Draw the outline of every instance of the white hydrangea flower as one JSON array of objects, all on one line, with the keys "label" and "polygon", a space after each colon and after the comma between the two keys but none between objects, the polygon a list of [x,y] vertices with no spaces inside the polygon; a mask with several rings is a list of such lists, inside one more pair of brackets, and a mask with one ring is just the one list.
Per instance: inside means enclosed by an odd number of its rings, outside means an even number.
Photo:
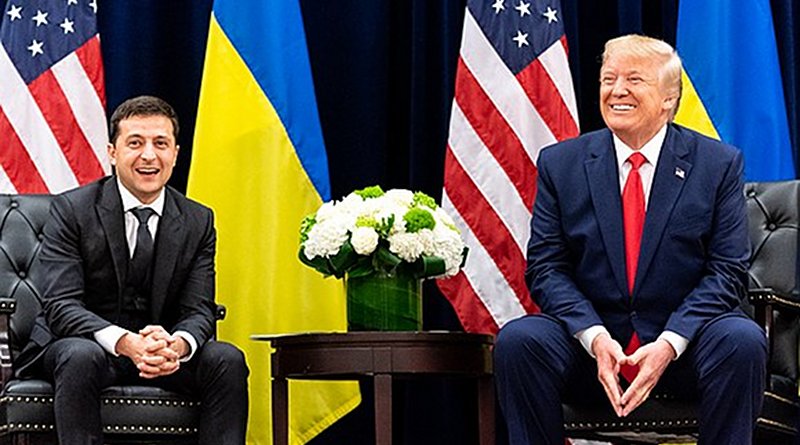
[{"label": "white hydrangea flower", "polygon": [[330,201],[325,203],[317,210],[315,218],[318,223],[322,222],[335,216],[335,215],[339,210],[337,209],[334,201]]},{"label": "white hydrangea flower", "polygon": [[334,217],[323,222],[319,222],[312,227],[308,234],[308,238],[304,244],[304,253],[307,258],[312,259],[318,256],[328,258],[338,253],[341,247],[348,238],[348,224],[346,218],[338,218]]},{"label": "white hydrangea flower", "polygon": [[404,233],[391,234],[388,238],[389,244],[389,250],[393,253],[397,255],[402,259],[408,262],[414,262],[419,258],[423,251],[423,247],[418,235],[415,233]]},{"label": "white hydrangea flower", "polygon": [[407,209],[411,207],[413,203],[414,193],[409,190],[403,189],[393,189],[386,192],[384,196],[387,200],[393,202],[397,206],[402,207]]},{"label": "white hydrangea flower", "polygon": [[358,227],[353,230],[350,239],[350,241],[357,254],[364,255],[368,255],[374,252],[379,242],[379,235],[372,227]]},{"label": "white hydrangea flower", "polygon": [[444,260],[446,270],[444,276],[452,276],[458,273],[462,259],[462,254],[464,247],[463,241],[457,232],[443,225],[439,225],[433,230],[436,255],[440,257]]}]

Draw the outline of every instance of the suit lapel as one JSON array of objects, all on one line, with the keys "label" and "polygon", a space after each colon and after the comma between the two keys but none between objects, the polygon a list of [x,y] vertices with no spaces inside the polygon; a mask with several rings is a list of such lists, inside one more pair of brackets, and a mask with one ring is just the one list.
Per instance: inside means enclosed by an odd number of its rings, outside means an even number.
[{"label": "suit lapel", "polygon": [[110,251],[117,281],[117,288],[121,291],[123,289],[126,278],[129,251],[125,237],[125,230],[121,199],[117,187],[116,176],[108,178],[102,187],[100,195],[95,205]]},{"label": "suit lapel", "polygon": [[654,257],[667,223],[685,183],[689,177],[692,166],[686,159],[689,149],[678,131],[670,125],[660,154],[651,189],[644,226],[635,286],[634,293],[638,290],[650,264]]},{"label": "suit lapel", "polygon": [[606,131],[604,137],[595,138],[588,147],[589,157],[585,164],[585,169],[597,222],[600,228],[604,245],[618,286],[623,293],[627,295],[627,281],[625,269],[621,200],[616,158],[610,131]]},{"label": "suit lapel", "polygon": [[151,315],[154,320],[159,320],[167,295],[168,288],[176,263],[180,247],[184,242],[185,233],[184,226],[184,217],[177,205],[172,192],[167,188],[165,192],[165,201],[163,214],[160,219],[155,242],[153,278],[151,296]]}]

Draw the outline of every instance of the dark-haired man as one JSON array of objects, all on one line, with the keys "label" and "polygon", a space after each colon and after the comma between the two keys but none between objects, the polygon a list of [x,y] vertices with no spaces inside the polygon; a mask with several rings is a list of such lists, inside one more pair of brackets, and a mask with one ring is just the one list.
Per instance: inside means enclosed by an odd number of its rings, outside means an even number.
[{"label": "dark-haired man", "polygon": [[118,383],[151,385],[199,396],[202,411],[198,433],[200,444],[244,444],[247,419],[247,369],[243,354],[232,345],[212,340],[215,328],[214,277],[215,233],[212,210],[190,200],[166,185],[178,157],[178,119],[172,107],[161,99],[145,95],[123,102],[112,114],[108,154],[117,174],[59,195],[52,204],[38,265],[42,278],[43,315],[37,321],[22,357],[34,357],[19,368],[18,374],[38,373],[54,382],[56,425],[60,445],[103,444],[100,410],[101,389]]}]

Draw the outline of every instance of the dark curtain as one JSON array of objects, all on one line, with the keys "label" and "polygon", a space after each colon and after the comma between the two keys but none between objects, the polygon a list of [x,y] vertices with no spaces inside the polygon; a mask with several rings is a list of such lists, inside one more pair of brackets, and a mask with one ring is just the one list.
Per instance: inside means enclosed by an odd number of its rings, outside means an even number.
[{"label": "dark curtain", "polygon": [[[422,190],[436,197],[441,197],[444,155],[465,0],[301,0],[323,132],[328,151],[333,197],[340,197],[355,188],[373,184]],[[181,119],[180,156],[171,184],[184,191],[191,158],[192,139],[212,0],[100,0],[99,19],[106,73],[108,111],[129,97],[144,93],[159,95],[174,105]],[[636,32],[661,38],[674,45],[678,0],[562,0],[561,19],[565,21],[582,131],[603,127],[598,111],[597,76],[603,43],[610,37]],[[396,389],[398,444],[475,444],[474,394],[460,382],[426,382]],[[792,0],[772,0],[793,148],[798,151],[798,29],[794,26],[800,13]],[[364,387],[364,404],[313,441],[314,445],[374,443],[371,414],[371,391]],[[427,282],[424,312],[426,329],[456,329],[460,328],[451,308],[432,284]]]}]

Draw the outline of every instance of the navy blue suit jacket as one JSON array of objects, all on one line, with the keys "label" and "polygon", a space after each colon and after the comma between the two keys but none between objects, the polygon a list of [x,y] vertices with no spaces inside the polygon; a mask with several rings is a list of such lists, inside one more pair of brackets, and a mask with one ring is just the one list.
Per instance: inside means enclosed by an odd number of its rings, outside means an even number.
[{"label": "navy blue suit jacket", "polygon": [[670,123],[657,165],[649,198],[633,295],[629,294],[626,275],[620,189],[615,151],[611,132],[605,128],[542,150],[538,162],[538,187],[531,225],[531,238],[528,245],[526,279],[532,295],[543,312],[561,321],[571,335],[591,326],[601,324],[624,346],[635,329],[644,344],[653,341],[666,329],[691,340],[713,318],[738,309],[746,288],[746,275],[750,251],[743,188],[743,158],[737,149]]}]

